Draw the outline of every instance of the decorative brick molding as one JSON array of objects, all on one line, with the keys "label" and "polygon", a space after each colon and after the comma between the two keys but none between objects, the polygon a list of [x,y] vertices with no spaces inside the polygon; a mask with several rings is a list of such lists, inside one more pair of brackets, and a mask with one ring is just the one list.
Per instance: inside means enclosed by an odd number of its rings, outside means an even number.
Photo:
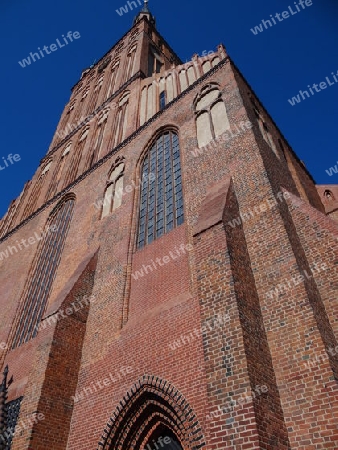
[{"label": "decorative brick molding", "polygon": [[185,450],[196,450],[205,446],[205,440],[199,423],[192,409],[181,393],[167,381],[155,376],[144,375],[126,394],[120,402],[105,428],[97,448],[99,450],[123,450],[133,448],[139,448],[143,449],[149,435],[159,426],[163,425],[172,430],[180,440]]}]

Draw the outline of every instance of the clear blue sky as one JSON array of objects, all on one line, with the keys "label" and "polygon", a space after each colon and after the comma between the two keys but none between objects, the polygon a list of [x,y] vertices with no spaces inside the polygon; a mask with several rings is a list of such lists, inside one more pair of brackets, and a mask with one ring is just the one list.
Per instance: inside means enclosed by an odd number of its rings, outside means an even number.
[{"label": "clear blue sky", "polygon": [[[325,170],[335,165],[338,159],[338,83],[293,106],[287,100],[314,83],[319,83],[338,70],[338,0],[314,0],[312,5],[282,21],[260,33],[254,35],[250,29],[291,6],[295,12],[294,0],[281,0],[274,2],[267,0],[205,1],[174,0],[168,1],[150,0],[150,8],[156,17],[159,31],[183,60],[190,59],[193,54],[216,49],[217,43],[224,43],[230,55],[245,76],[296,152],[304,162],[318,183],[338,183],[338,174],[329,177]],[[70,96],[70,89],[78,80],[82,70],[101,57],[131,26],[136,10],[119,16],[115,10],[125,5],[126,0],[62,0],[46,2],[41,0],[2,0],[0,4],[0,39],[2,43],[0,81],[2,88],[0,116],[1,145],[0,165],[9,153],[20,155],[22,160],[0,171],[1,196],[0,217],[4,214],[11,200],[19,195],[25,182],[32,177],[41,159],[46,153],[62,111]],[[46,45],[50,45],[69,31],[79,31],[81,38],[23,69],[17,62]]]}]

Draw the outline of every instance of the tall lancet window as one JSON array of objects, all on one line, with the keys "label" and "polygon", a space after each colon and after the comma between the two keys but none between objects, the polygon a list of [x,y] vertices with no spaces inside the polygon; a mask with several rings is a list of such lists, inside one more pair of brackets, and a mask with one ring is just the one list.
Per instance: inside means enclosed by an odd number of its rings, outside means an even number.
[{"label": "tall lancet window", "polygon": [[46,176],[49,171],[52,164],[52,161],[48,161],[45,165],[42,170],[40,175],[33,188],[23,214],[23,218],[25,218],[32,214],[36,208],[41,192],[44,181]]},{"label": "tall lancet window", "polygon": [[117,146],[126,136],[127,123],[128,113],[129,97],[130,93],[126,91],[126,93],[122,95],[119,101],[115,120],[114,137],[114,142],[113,147]]},{"label": "tall lancet window", "polygon": [[114,92],[115,90],[115,86],[118,72],[119,64],[119,60],[112,63],[110,71],[108,78],[108,82],[106,83],[104,88],[105,92],[103,96],[104,100],[108,99]]},{"label": "tall lancet window", "polygon": [[82,133],[77,144],[76,148],[73,149],[72,153],[72,158],[66,177],[65,186],[66,186],[74,181],[76,177],[81,159],[82,157],[83,151],[89,131],[89,128],[86,128]]},{"label": "tall lancet window", "polygon": [[91,167],[99,160],[101,155],[101,151],[105,129],[109,112],[109,108],[106,108],[101,114],[99,119],[97,125],[93,141],[93,146],[90,150],[89,155],[85,169],[87,169]]},{"label": "tall lancet window", "polygon": [[210,83],[204,87],[199,95],[195,98],[194,102],[196,121],[198,145],[202,147],[225,132],[230,129],[230,125],[221,92],[216,84]]},{"label": "tall lancet window", "polygon": [[[78,103],[75,112],[74,117],[74,121],[76,125],[84,120],[84,110],[83,110],[85,103],[90,91],[89,85],[87,85],[83,90],[80,101]],[[80,114],[82,114],[81,118],[80,115]]]},{"label": "tall lancet window", "polygon": [[98,99],[99,93],[103,84],[104,74],[102,74],[99,79],[95,86],[91,96],[90,100],[88,104],[87,113],[88,114],[95,110],[96,103]]},{"label": "tall lancet window", "polygon": [[125,80],[128,81],[130,77],[134,74],[134,70],[136,53],[137,44],[133,45],[135,46],[132,46],[128,53],[127,58],[126,69],[126,73]]},{"label": "tall lancet window", "polygon": [[47,302],[61,257],[73,212],[74,205],[75,201],[74,196],[71,195],[59,203],[51,214],[44,231],[38,237],[40,242],[38,247],[37,252],[32,264],[30,274],[23,292],[21,306],[17,322],[15,322],[15,332],[12,344],[12,348],[17,347],[35,337],[38,331],[38,327],[46,306]]},{"label": "tall lancet window", "polygon": [[17,209],[20,198],[17,199],[12,201],[8,210],[1,222],[0,229],[0,236],[3,236],[9,229],[13,220],[14,215]]},{"label": "tall lancet window", "polygon": [[105,192],[102,210],[101,218],[108,216],[110,214],[120,206],[122,202],[123,181],[124,171],[124,164],[123,160],[118,160],[115,164],[109,178]]},{"label": "tall lancet window", "polygon": [[46,201],[53,196],[56,192],[60,182],[62,174],[63,174],[65,166],[68,160],[68,156],[69,156],[72,144],[71,142],[68,142],[61,154],[61,156],[57,166],[56,167],[48,190],[46,195],[45,200]]},{"label": "tall lancet window", "polygon": [[141,169],[141,178],[143,181],[141,188],[139,218],[137,244],[138,249],[153,241],[182,223],[184,219],[182,183],[181,172],[179,139],[176,133],[172,131],[164,131],[156,140],[148,150],[144,158]]}]

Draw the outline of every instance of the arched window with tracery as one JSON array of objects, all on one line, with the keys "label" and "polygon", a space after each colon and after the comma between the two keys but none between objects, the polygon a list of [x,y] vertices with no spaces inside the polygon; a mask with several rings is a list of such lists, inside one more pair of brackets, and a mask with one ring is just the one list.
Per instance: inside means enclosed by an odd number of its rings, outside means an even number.
[{"label": "arched window with tracery", "polygon": [[118,160],[114,165],[109,177],[106,188],[104,196],[101,218],[105,217],[109,215],[121,205],[122,201],[123,181],[125,164],[124,164],[123,160]]},{"label": "arched window with tracery", "polygon": [[198,144],[201,148],[225,132],[230,129],[230,125],[222,95],[217,85],[213,83],[210,83],[203,88],[199,95],[195,98],[194,103],[196,122]]},{"label": "arched window with tracery", "polygon": [[114,140],[113,147],[116,147],[126,136],[128,112],[129,100],[130,92],[125,92],[121,97],[118,103],[118,107],[115,120],[114,133]]},{"label": "arched window with tracery", "polygon": [[75,198],[73,195],[69,195],[57,205],[51,214],[44,230],[41,234],[39,244],[36,255],[33,261],[30,272],[22,297],[21,306],[15,326],[14,335],[12,342],[12,348],[18,347],[37,335],[38,326],[43,315],[56,273],[60,262],[63,249],[69,228],[74,208]]},{"label": "arched window with tracery", "polygon": [[169,130],[160,134],[148,149],[144,157],[141,168],[141,178],[143,182],[141,186],[137,247],[140,248],[173,229],[175,227],[183,223],[184,219],[182,182],[180,156],[180,149],[178,135],[174,132]]},{"label": "arched window with tracery", "polygon": [[23,218],[25,218],[32,214],[36,208],[41,192],[44,181],[47,174],[52,164],[51,160],[46,163],[42,169],[41,173],[32,190],[28,201],[23,214]]}]

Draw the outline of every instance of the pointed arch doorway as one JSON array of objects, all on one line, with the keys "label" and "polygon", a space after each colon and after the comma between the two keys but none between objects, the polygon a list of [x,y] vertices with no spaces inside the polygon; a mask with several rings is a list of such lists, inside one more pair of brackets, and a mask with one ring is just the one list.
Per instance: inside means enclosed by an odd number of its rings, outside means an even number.
[{"label": "pointed arch doorway", "polygon": [[198,420],[193,410],[181,392],[169,382],[156,376],[144,375],[129,390],[120,401],[112,416],[106,425],[96,450],[195,450],[204,448],[205,442],[202,430]]}]

